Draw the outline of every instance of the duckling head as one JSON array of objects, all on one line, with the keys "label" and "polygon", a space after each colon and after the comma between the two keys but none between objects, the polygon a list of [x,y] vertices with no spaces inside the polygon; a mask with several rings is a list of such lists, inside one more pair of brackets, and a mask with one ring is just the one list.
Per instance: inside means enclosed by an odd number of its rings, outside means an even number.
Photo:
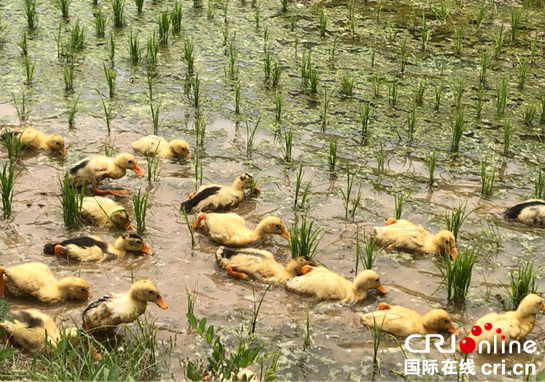
[{"label": "duckling head", "polygon": [[458,252],[457,251],[455,239],[454,235],[450,231],[446,230],[443,230],[435,235],[434,241],[438,248],[440,249],[441,253],[449,254],[453,260],[456,258]]},{"label": "duckling head", "polygon": [[110,217],[111,221],[116,229],[121,230],[134,230],[134,228],[131,224],[129,216],[126,210],[122,207],[117,207],[110,212]]},{"label": "duckling head", "polygon": [[367,293],[367,289],[376,289],[382,293],[388,293],[382,284],[381,284],[379,275],[375,271],[371,270],[364,270],[355,278],[354,283],[354,289],[357,291],[361,291]]},{"label": "duckling head", "polygon": [[137,252],[150,253],[151,251],[149,247],[143,240],[139,235],[131,233],[123,233],[116,241],[115,246],[122,249],[126,251]]},{"label": "duckling head", "polygon": [[170,147],[176,157],[180,157],[188,160],[191,159],[190,151],[187,142],[181,139],[173,139],[169,144]]},{"label": "duckling head", "polygon": [[56,151],[63,155],[66,155],[67,151],[65,146],[64,139],[59,135],[52,135],[48,136],[47,141],[46,140],[47,145],[51,151]]},{"label": "duckling head", "polygon": [[58,286],[60,290],[64,292],[69,296],[73,298],[78,299],[86,300],[91,296],[89,292],[89,288],[87,282],[81,278],[75,277],[67,277],[60,280]]},{"label": "duckling head", "polygon": [[298,256],[290,261],[286,267],[286,269],[289,273],[294,274],[298,276],[305,274],[303,271],[303,267],[317,266],[316,262],[311,258],[306,256]]},{"label": "duckling head", "polygon": [[432,331],[438,332],[441,331],[447,331],[453,334],[458,335],[458,331],[455,326],[454,326],[448,313],[440,308],[431,310],[424,316],[423,321],[424,326]]},{"label": "duckling head", "polygon": [[281,236],[289,241],[291,238],[290,233],[287,231],[282,222],[279,218],[270,216],[262,220],[258,226],[258,229],[267,234],[277,234]]},{"label": "duckling head", "polygon": [[134,156],[130,154],[126,153],[122,153],[122,154],[117,155],[114,161],[116,165],[126,170],[131,170],[133,171],[140,176],[144,176],[145,175],[144,171],[140,168]]},{"label": "duckling head", "polygon": [[168,306],[160,294],[154,282],[146,279],[142,279],[134,283],[130,289],[130,293],[131,297],[142,302],[152,302],[159,306],[162,309],[167,309]]},{"label": "duckling head", "polygon": [[[247,189],[251,189],[254,180],[253,176],[247,173],[238,176],[235,180],[233,186],[234,188]],[[254,188],[256,192],[260,192],[260,189],[256,184]]]},{"label": "duckling head", "polygon": [[528,317],[532,315],[535,315],[542,310],[545,310],[545,305],[543,302],[541,297],[535,294],[529,294],[521,301],[517,309],[518,314],[522,317]]}]

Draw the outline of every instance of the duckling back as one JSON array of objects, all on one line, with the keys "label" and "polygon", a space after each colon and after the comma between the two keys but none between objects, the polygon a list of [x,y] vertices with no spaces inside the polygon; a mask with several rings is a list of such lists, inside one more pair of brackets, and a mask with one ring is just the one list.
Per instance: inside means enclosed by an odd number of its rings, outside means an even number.
[{"label": "duckling back", "polygon": [[9,314],[14,321],[3,321],[0,325],[6,332],[8,340],[15,345],[30,350],[41,350],[44,346],[46,333],[49,340],[56,344],[60,334],[57,326],[51,317],[35,309],[29,309],[27,310],[14,311]]},{"label": "duckling back", "polygon": [[216,260],[219,267],[223,269],[227,269],[230,274],[240,278],[243,278],[235,273],[240,273],[257,279],[266,282],[278,282],[285,283],[287,279],[292,276],[285,270],[285,268],[274,259],[274,255],[268,251],[250,248],[246,249],[234,249],[221,246],[216,253]]},{"label": "duckling back", "polygon": [[516,220],[524,224],[531,226],[541,227],[545,227],[545,201],[541,200],[529,200],[529,201],[522,203],[516,205],[506,210],[503,215],[508,219]]},{"label": "duckling back", "polygon": [[310,272],[305,275],[288,279],[286,283],[286,290],[300,294],[312,295],[321,300],[341,300],[341,302],[354,301],[353,283],[345,278],[331,271],[324,267],[314,267]]}]

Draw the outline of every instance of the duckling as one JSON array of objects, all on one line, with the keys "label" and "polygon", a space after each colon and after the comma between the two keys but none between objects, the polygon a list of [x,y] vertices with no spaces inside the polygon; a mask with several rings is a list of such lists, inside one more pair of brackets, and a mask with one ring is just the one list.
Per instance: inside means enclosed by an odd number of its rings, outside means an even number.
[{"label": "duckling", "polygon": [[458,336],[458,331],[452,322],[448,313],[441,309],[431,309],[426,315],[422,316],[413,310],[398,306],[391,306],[386,303],[381,303],[378,311],[373,312],[361,315],[361,320],[372,329],[375,324],[382,325],[382,330],[391,334],[398,336],[408,336],[414,334],[426,335],[427,334],[437,334],[442,331],[447,331]]},{"label": "duckling", "polygon": [[503,214],[506,218],[518,221],[526,225],[531,226],[545,228],[545,201],[541,200],[533,199],[527,201],[523,203],[518,204],[506,210]]},{"label": "duckling", "polygon": [[133,149],[142,154],[149,154],[164,158],[169,158],[176,157],[183,158],[188,160],[191,159],[190,151],[187,142],[181,139],[174,139],[168,142],[163,138],[155,135],[148,135],[132,143]]},{"label": "duckling", "polygon": [[376,289],[383,294],[387,292],[381,283],[378,275],[375,271],[369,270],[364,270],[357,276],[353,282],[335,273],[324,267],[313,267],[306,265],[302,269],[303,276],[288,279],[285,285],[286,290],[300,294],[312,295],[321,300],[339,300],[343,303],[348,302],[355,302],[367,298],[368,294],[367,289]]},{"label": "duckling", "polygon": [[107,178],[116,179],[122,178],[126,174],[126,170],[133,170],[137,175],[141,176],[145,175],[144,171],[140,168],[134,156],[127,153],[122,153],[113,158],[105,156],[98,156],[85,158],[74,165],[70,170],[70,178],[73,184],[79,186],[88,185],[92,185],[92,191],[96,194],[100,195],[111,194],[121,196],[128,196],[128,190],[106,190],[98,188],[102,181]]},{"label": "duckling", "polygon": [[269,251],[254,249],[233,249],[220,246],[216,253],[216,260],[219,267],[226,270],[231,276],[242,279],[246,278],[250,276],[263,282],[270,283],[278,282],[285,284],[287,279],[301,275],[303,266],[308,265],[316,266],[315,261],[311,258],[302,256],[292,259],[285,268],[276,261],[273,254]]},{"label": "duckling", "polygon": [[37,262],[33,262],[10,267],[8,268],[0,267],[0,295],[6,297],[6,292],[13,296],[31,296],[45,303],[56,303],[64,301],[70,298],[86,300],[90,297],[88,284],[82,279],[77,277],[67,277],[57,280],[48,266]]},{"label": "duckling", "polygon": [[223,245],[237,246],[241,246],[253,243],[257,241],[267,234],[277,234],[290,241],[290,235],[279,218],[270,216],[263,219],[253,231],[246,227],[244,219],[238,215],[233,213],[218,214],[214,213],[206,214],[201,212],[194,224],[194,230],[203,225],[207,227],[210,237],[215,241]]},{"label": "duckling", "polygon": [[45,254],[58,257],[63,256],[83,262],[99,261],[101,262],[114,260],[123,258],[128,252],[142,252],[147,254],[151,252],[148,246],[138,234],[123,233],[115,242],[113,245],[106,242],[99,237],[95,236],[87,236],[70,239],[59,243],[49,243],[45,245],[43,250]]},{"label": "duckling", "polygon": [[[240,175],[236,178],[231,186],[213,184],[205,186],[201,186],[197,192],[189,194],[189,199],[181,204],[181,210],[185,209],[187,213],[192,211],[198,213],[202,211],[212,211],[229,209],[240,203],[245,197],[244,189],[250,189],[254,178],[248,173]],[[260,193],[260,189],[256,184],[255,190]]]},{"label": "duckling", "polygon": [[148,302],[153,302],[162,309],[167,309],[168,306],[161,296],[155,284],[151,280],[143,279],[134,283],[128,292],[124,293],[114,293],[105,295],[98,300],[91,303],[84,311],[82,316],[84,329],[88,331],[94,329],[101,331],[107,331],[112,330],[118,325],[122,323],[129,323],[135,321],[138,315],[142,315],[146,310]]},{"label": "duckling", "polygon": [[82,204],[81,215],[93,225],[98,226],[105,226],[113,224],[116,229],[135,230],[131,224],[129,216],[125,208],[119,205],[114,201],[110,199],[102,197],[84,197]]},{"label": "duckling", "polygon": [[[491,313],[484,316],[477,320],[474,326],[480,326],[483,332],[478,336],[472,335],[471,330],[467,330],[467,334],[475,340],[478,349],[480,342],[485,341],[494,342],[494,336],[499,337],[498,341],[504,340],[508,343],[512,340],[520,340],[525,337],[534,329],[536,321],[536,316],[541,310],[545,310],[545,304],[540,296],[533,294],[529,294],[521,301],[516,311],[512,311],[501,314],[495,313]],[[492,330],[485,330],[485,324],[492,324]],[[497,329],[501,329],[501,333],[497,334]]]},{"label": "duckling", "polygon": [[62,155],[66,155],[66,149],[64,139],[59,135],[48,135],[38,130],[31,128],[26,128],[22,131],[5,132],[0,138],[1,141],[5,141],[9,135],[22,139],[22,147],[32,147],[38,150],[51,151],[58,152]]},{"label": "duckling", "polygon": [[390,249],[404,250],[421,253],[429,253],[438,254],[449,253],[452,259],[455,259],[457,255],[456,245],[454,236],[450,231],[444,230],[434,235],[420,225],[416,225],[406,220],[398,220],[391,218],[386,222],[386,227],[372,227],[370,234],[372,238],[376,237],[377,244],[386,246]]},{"label": "duckling", "polygon": [[[48,342],[54,345],[58,344],[62,337],[62,332],[50,316],[35,309],[26,309],[28,310],[11,311],[10,315],[13,321],[5,321],[0,323],[0,327],[3,328],[7,335],[7,340],[14,345],[30,350],[42,350],[45,345],[46,337]],[[77,334],[77,328],[70,328],[65,331],[66,338],[75,337]]]}]

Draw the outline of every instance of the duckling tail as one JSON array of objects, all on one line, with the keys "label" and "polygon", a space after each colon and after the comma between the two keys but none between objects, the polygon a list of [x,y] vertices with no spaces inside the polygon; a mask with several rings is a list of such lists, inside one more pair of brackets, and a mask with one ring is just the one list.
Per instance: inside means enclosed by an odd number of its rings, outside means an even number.
[{"label": "duckling tail", "polygon": [[51,256],[54,256],[55,254],[55,246],[57,245],[52,243],[48,243],[44,245],[43,250],[44,254]]}]

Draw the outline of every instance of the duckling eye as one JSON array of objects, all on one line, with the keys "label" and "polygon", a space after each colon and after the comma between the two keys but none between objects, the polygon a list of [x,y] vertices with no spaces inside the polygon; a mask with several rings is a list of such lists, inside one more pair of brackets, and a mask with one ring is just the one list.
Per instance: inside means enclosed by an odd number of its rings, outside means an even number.
[{"label": "duckling eye", "polygon": [[134,162],[131,160],[129,160],[128,163],[131,164]]},{"label": "duckling eye", "polygon": [[379,278],[378,278],[374,280],[377,282],[379,282]]},{"label": "duckling eye", "polygon": [[149,290],[149,294],[153,294],[153,291],[151,290]]},{"label": "duckling eye", "polygon": [[443,322],[447,323],[450,321],[446,320]]},{"label": "duckling eye", "polygon": [[280,224],[279,226],[277,223],[276,228],[280,228]]},{"label": "duckling eye", "polygon": [[85,292],[85,289],[83,288],[81,288],[81,292]]}]

